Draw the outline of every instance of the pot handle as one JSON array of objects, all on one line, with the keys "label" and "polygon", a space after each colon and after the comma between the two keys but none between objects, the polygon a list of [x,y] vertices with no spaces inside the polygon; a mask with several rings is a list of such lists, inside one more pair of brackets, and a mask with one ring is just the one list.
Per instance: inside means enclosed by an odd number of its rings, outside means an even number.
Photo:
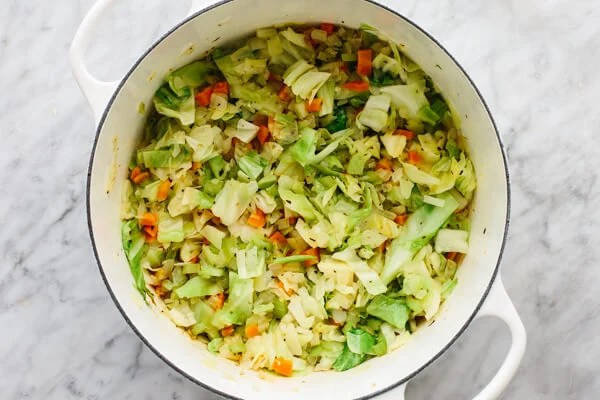
[{"label": "pot handle", "polygon": [[[511,300],[506,291],[499,275],[498,275],[483,305],[475,317],[475,319],[490,316],[496,317],[504,321],[510,330],[512,342],[506,358],[497,372],[491,380],[474,398],[474,400],[492,400],[498,398],[515,374],[523,357],[526,345],[526,332],[523,324]],[[377,397],[378,400],[405,400],[405,393],[406,383],[392,390],[388,391]]]},{"label": "pot handle", "polygon": [[515,374],[520,364],[526,348],[527,337],[525,328],[502,282],[500,275],[498,275],[482,307],[475,317],[476,319],[489,316],[496,317],[504,321],[511,333],[511,346],[505,359],[497,372],[488,384],[474,398],[474,400],[490,400],[498,398]]},{"label": "pot handle", "polygon": [[94,35],[96,26],[99,19],[114,0],[98,0],[93,5],[82,21],[73,39],[70,49],[69,58],[72,71],[93,112],[96,125],[98,123],[110,98],[118,85],[118,81],[107,82],[99,80],[90,74],[84,62],[84,56],[90,42]]}]

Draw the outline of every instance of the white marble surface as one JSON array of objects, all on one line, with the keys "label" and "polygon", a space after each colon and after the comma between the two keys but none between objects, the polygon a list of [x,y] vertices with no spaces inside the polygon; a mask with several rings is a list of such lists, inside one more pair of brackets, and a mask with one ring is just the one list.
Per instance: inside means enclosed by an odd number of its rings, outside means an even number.
[{"label": "white marble surface", "polygon": [[[507,399],[594,399],[600,395],[600,320],[599,221],[600,115],[598,111],[600,48],[600,1],[532,0],[449,1],[387,0],[439,39],[469,72],[487,100],[505,140],[512,171],[513,209],[510,236],[502,267],[503,280],[529,332],[529,343],[522,366],[502,398]],[[109,297],[95,265],[87,232],[84,198],[86,171],[94,130],[91,114],[71,75],[67,62],[68,47],[78,25],[94,0],[3,0],[0,9],[0,76],[3,82],[0,98],[0,185],[3,193],[0,212],[0,399],[214,399],[213,395],[178,375],[146,348],[126,324]],[[510,337],[502,324],[494,320],[483,320],[473,324],[450,351],[408,385],[407,399],[468,399],[491,377],[507,349]],[[90,70],[102,78],[118,78],[150,42],[185,14],[187,1],[120,0],[104,20],[89,56]]]}]

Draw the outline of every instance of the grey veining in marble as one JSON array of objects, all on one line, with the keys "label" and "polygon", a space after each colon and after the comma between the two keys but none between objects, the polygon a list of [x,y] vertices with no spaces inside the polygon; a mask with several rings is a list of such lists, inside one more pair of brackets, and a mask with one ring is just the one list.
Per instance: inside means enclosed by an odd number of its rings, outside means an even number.
[{"label": "grey veining in marble", "polygon": [[[599,192],[600,113],[597,106],[600,95],[600,1],[532,0],[449,1],[387,0],[435,36],[465,67],[487,100],[505,140],[512,171],[513,204],[512,225],[502,268],[503,280],[529,332],[529,344],[520,370],[503,395],[503,399],[594,399],[600,397],[600,298],[599,243],[600,223]],[[87,233],[84,199],[86,171],[94,130],[92,117],[68,67],[68,47],[78,25],[94,0],[3,0],[0,9],[0,139],[0,184],[2,195],[0,210],[0,399],[214,399],[213,395],[178,375],[146,348],[126,324],[109,298],[95,266]],[[477,321],[446,354],[408,385],[407,399],[468,399],[486,383],[498,366],[509,345],[509,334],[501,323],[490,319]],[[103,78],[118,78],[151,41],[185,15],[187,1],[118,1],[103,21],[88,60],[92,72]]]}]

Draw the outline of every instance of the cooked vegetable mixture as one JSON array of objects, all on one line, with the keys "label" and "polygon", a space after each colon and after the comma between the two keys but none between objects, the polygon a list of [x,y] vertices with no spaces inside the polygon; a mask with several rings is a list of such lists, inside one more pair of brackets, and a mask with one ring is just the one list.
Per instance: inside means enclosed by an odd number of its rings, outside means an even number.
[{"label": "cooked vegetable mixture", "polygon": [[458,254],[468,252],[469,204],[476,186],[474,171],[449,107],[426,74],[382,34],[367,25],[355,30],[324,23],[320,25],[259,29],[255,35],[169,73],[154,97],[154,109],[148,118],[142,142],[130,165],[130,178],[124,191],[122,241],[138,289],[147,300],[164,302],[170,318],[194,338],[207,343],[209,350],[251,369],[272,371],[283,376],[300,375],[312,370],[346,370],[400,347],[420,325],[430,323],[455,285]]}]

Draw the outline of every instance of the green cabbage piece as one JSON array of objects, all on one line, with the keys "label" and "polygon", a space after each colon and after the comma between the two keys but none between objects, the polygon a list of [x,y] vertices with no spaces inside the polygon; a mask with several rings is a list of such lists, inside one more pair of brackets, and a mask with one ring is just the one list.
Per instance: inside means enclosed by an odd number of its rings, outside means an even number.
[{"label": "green cabbage piece", "polygon": [[315,67],[304,60],[299,60],[288,68],[283,76],[285,84],[290,87],[294,94],[306,100],[312,101],[319,90],[331,76],[331,73],[323,72],[318,71]]},{"label": "green cabbage piece", "polygon": [[171,169],[181,167],[181,164],[191,161],[192,155],[190,151],[184,146],[178,148],[177,155],[174,155],[175,150],[149,150],[139,151],[138,156],[143,160],[143,164],[148,168],[169,168]]},{"label": "green cabbage piece", "polygon": [[253,279],[242,279],[234,272],[229,272],[229,295],[223,307],[215,315],[213,321],[213,325],[219,329],[233,324],[240,325],[244,324],[246,320],[252,313],[254,286]]},{"label": "green cabbage piece", "polygon": [[426,204],[417,209],[407,220],[403,230],[400,236],[393,240],[386,254],[384,268],[381,274],[381,280],[386,285],[394,279],[401,270],[404,263],[412,258],[415,253],[425,246],[458,207],[458,202],[450,193],[444,193],[439,196],[444,202],[444,207],[437,207]]},{"label": "green cabbage piece", "polygon": [[197,189],[187,187],[183,190],[178,190],[168,203],[167,210],[172,217],[176,217],[183,214],[191,212],[196,209],[208,209],[213,205],[214,201],[211,197]]},{"label": "green cabbage piece", "polygon": [[424,86],[421,84],[416,82],[411,84],[403,85],[388,86],[380,88],[380,92],[390,95],[392,105],[399,110],[402,117],[409,119],[419,119],[419,111],[424,107],[429,105],[428,101],[424,93]]},{"label": "green cabbage piece", "polygon": [[229,226],[239,219],[249,205],[258,189],[257,183],[254,180],[248,183],[244,183],[234,180],[227,180],[223,188],[215,198],[215,202],[211,209],[214,215],[220,218],[222,223]]},{"label": "green cabbage piece", "polygon": [[347,345],[346,345],[341,353],[335,361],[331,367],[337,371],[345,371],[349,369],[353,368],[367,360],[370,357],[366,354],[357,354],[351,351]]},{"label": "green cabbage piece", "polygon": [[146,299],[146,294],[149,292],[146,286],[143,270],[140,264],[144,251],[147,247],[143,233],[138,228],[136,220],[131,220],[122,223],[121,235],[123,248],[126,256],[129,263],[130,269],[134,279],[134,284],[139,293]]},{"label": "green cabbage piece", "polygon": [[195,276],[189,280],[182,286],[174,290],[176,295],[181,298],[190,298],[206,296],[212,295],[223,292],[224,288],[216,282],[212,282],[199,276]]},{"label": "green cabbage piece", "polygon": [[264,169],[268,164],[268,162],[254,151],[248,153],[242,157],[238,161],[238,166],[242,172],[243,172],[250,178],[256,180],[263,173]]},{"label": "green cabbage piece", "polygon": [[409,318],[409,310],[406,304],[403,300],[392,298],[386,295],[381,294],[376,296],[371,300],[366,309],[367,313],[388,323],[398,329],[403,330]]},{"label": "green cabbage piece", "polygon": [[158,241],[164,244],[175,242],[182,242],[184,239],[183,223],[183,219],[179,217],[172,218],[169,214],[161,211],[158,215],[158,233],[157,237]]},{"label": "green cabbage piece", "polygon": [[189,89],[194,89],[206,83],[206,76],[215,69],[213,65],[212,67],[209,63],[201,61],[197,61],[186,65],[170,73],[166,79],[172,91],[178,96],[182,96],[189,95]]},{"label": "green cabbage piece", "polygon": [[291,210],[298,213],[305,219],[309,221],[317,219],[318,213],[313,205],[304,193],[304,188],[302,184],[286,175],[282,175],[278,181],[278,192],[285,205]]},{"label": "green cabbage piece", "polygon": [[254,110],[271,114],[276,113],[280,113],[284,110],[284,105],[275,92],[268,87],[258,85],[252,82],[247,82],[243,84],[231,84],[230,89],[230,97],[239,99]]},{"label": "green cabbage piece", "polygon": [[407,273],[404,276],[401,294],[408,296],[406,299],[408,307],[417,315],[423,313],[427,320],[431,320],[435,315],[439,309],[441,301],[441,286],[440,282],[425,274]]},{"label": "green cabbage piece", "polygon": [[379,132],[386,126],[388,118],[388,113],[390,106],[390,97],[386,93],[379,95],[371,95],[367,101],[363,110],[358,116],[357,121],[361,124],[374,130],[374,131]]},{"label": "green cabbage piece", "polygon": [[356,354],[372,354],[373,347],[377,344],[377,338],[369,333],[361,329],[356,328],[349,330],[346,334],[346,342],[349,350]]},{"label": "green cabbage piece", "polygon": [[355,250],[348,248],[348,249],[332,254],[332,258],[336,260],[345,262],[349,268],[353,271],[369,294],[375,295],[383,293],[387,291],[387,288],[375,271],[371,269],[367,263],[357,255]]},{"label": "green cabbage piece", "polygon": [[266,268],[266,255],[264,251],[255,246],[251,246],[245,249],[240,249],[236,251],[236,262],[238,275],[242,279],[255,278],[263,274]]},{"label": "green cabbage piece", "polygon": [[191,125],[195,119],[195,102],[192,90],[186,90],[184,95],[179,96],[172,91],[168,84],[165,84],[156,91],[153,100],[157,112],[168,117],[177,118],[184,125]]},{"label": "green cabbage piece", "polygon": [[447,229],[440,229],[435,236],[435,251],[439,253],[452,252],[467,253],[469,247],[468,244],[468,239],[469,233],[463,230]]}]

